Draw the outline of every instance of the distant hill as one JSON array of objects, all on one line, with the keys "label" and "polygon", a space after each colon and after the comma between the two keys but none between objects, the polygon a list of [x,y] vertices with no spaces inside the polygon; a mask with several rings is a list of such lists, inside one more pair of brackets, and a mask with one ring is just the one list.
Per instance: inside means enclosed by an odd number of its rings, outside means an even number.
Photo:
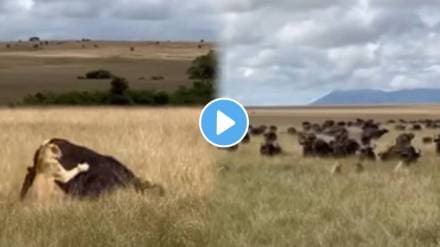
[{"label": "distant hill", "polygon": [[396,104],[425,104],[440,103],[440,89],[407,89],[395,91],[385,91],[368,89],[360,90],[334,91],[324,96],[311,104],[312,105],[365,105]]}]

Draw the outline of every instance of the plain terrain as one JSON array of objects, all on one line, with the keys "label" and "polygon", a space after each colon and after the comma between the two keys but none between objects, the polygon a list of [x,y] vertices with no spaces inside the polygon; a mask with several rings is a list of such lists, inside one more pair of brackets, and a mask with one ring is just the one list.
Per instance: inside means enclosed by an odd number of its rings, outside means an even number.
[{"label": "plain terrain", "polygon": [[[330,170],[336,159],[303,158],[296,137],[286,134],[287,127],[300,125],[302,121],[309,120],[372,118],[382,121],[390,119],[403,119],[440,118],[440,107],[436,106],[412,107],[308,108],[249,109],[252,124],[276,124],[279,128],[280,143],[285,153],[273,158],[259,156],[260,137],[253,137],[250,144],[243,144],[235,151],[218,150],[208,145],[202,138],[198,129],[199,108],[155,109],[90,108],[6,109],[0,110],[1,169],[0,180],[0,246],[239,246],[438,246],[440,242],[440,158],[435,154],[435,144],[422,144],[421,137],[439,134],[438,130],[425,130],[416,132],[415,146],[424,152],[418,163],[401,172],[393,172],[396,162],[364,162],[364,172],[358,173],[355,168],[356,158],[337,160],[343,165],[341,174],[331,175]],[[33,153],[42,141],[52,137],[63,137],[119,158],[141,177],[164,185],[167,192],[164,198],[153,195],[142,196],[130,191],[121,191],[95,201],[76,201],[41,209],[21,205],[17,201],[19,191],[26,167],[31,164]],[[393,130],[393,125],[385,125],[392,131],[378,141],[376,151],[380,151],[394,142],[394,138],[400,133]]]},{"label": "plain terrain", "polygon": [[[422,144],[422,137],[440,134],[440,130],[430,130],[416,131],[415,146],[421,149],[423,153],[417,164],[397,173],[392,171],[398,162],[364,162],[365,170],[360,173],[356,172],[357,158],[339,159],[342,166],[342,174],[332,175],[330,171],[336,159],[303,158],[296,136],[287,135],[286,129],[291,126],[300,127],[302,121],[320,122],[326,119],[343,120],[353,120],[358,117],[375,119],[384,122],[389,119],[440,119],[440,106],[419,106],[395,107],[371,107],[279,108],[275,109],[263,108],[249,109],[252,125],[273,124],[279,126],[279,142],[285,153],[276,157],[263,157],[258,153],[262,137],[252,138],[251,143],[241,145],[237,151],[224,151],[219,157],[218,165],[221,172],[217,179],[215,194],[214,223],[217,235],[213,239],[221,239],[219,246],[438,246],[440,242],[440,157],[435,152],[435,144]],[[392,131],[377,142],[376,152],[384,150],[387,146],[393,144],[396,136],[401,132],[393,131],[393,125],[384,125]]]},{"label": "plain terrain", "polygon": [[[0,152],[0,182],[0,246],[192,246],[205,244],[206,239],[203,234],[203,228],[206,223],[206,200],[213,190],[214,177],[213,150],[199,134],[197,122],[199,109],[122,109],[100,108],[41,109],[0,110],[0,141],[2,145]],[[164,197],[153,195],[139,195],[132,191],[121,191],[99,200],[70,202],[41,209],[23,205],[18,202],[19,192],[27,167],[32,165],[32,158],[35,151],[43,141],[53,137],[66,138],[78,144],[93,148],[99,152],[117,157],[141,178],[162,184],[167,192]]]},{"label": "plain terrain", "polygon": [[[206,54],[214,45],[210,43],[186,42],[130,42],[92,41],[88,42],[72,41],[51,41],[46,45],[39,45],[39,49],[32,46],[40,43],[22,42],[0,42],[0,104],[15,103],[28,94],[47,91],[60,92],[72,91],[105,90],[109,89],[109,80],[78,80],[78,76],[84,76],[87,72],[98,69],[106,69],[117,75],[128,79],[132,88],[137,89],[153,89],[169,91],[177,89],[180,85],[191,85],[186,72],[193,60],[197,57]],[[152,80],[156,76],[163,76],[164,80]]]}]

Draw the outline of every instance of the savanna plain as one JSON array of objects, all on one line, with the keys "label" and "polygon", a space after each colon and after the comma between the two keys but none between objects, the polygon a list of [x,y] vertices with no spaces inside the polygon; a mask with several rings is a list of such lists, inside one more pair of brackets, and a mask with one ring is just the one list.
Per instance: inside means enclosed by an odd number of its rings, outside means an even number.
[{"label": "savanna plain", "polygon": [[[390,119],[398,120],[440,119],[440,106],[385,106],[383,107],[336,107],[260,108],[248,109],[253,126],[264,124],[278,126],[278,141],[283,150],[282,155],[271,157],[262,157],[259,152],[260,145],[263,141],[263,137],[251,137],[250,144],[241,144],[237,150],[223,153],[218,159],[217,163],[221,169],[216,180],[215,200],[222,205],[212,212],[218,235],[215,239],[222,239],[222,246],[438,246],[440,242],[440,158],[435,151],[435,143],[423,144],[422,137],[433,137],[439,134],[439,130],[425,128],[420,131],[411,131],[409,124],[406,132],[412,132],[416,135],[412,145],[422,151],[422,155],[418,162],[410,166],[404,172],[394,172],[397,162],[363,161],[364,171],[358,172],[356,168],[357,158],[334,159],[330,158],[303,158],[302,149],[298,142],[298,136],[287,134],[287,128],[293,127],[300,131],[303,120],[318,124],[328,119],[349,121],[357,118],[372,119],[383,123],[381,127],[387,128],[391,131],[376,142],[375,153],[383,151],[390,145],[394,144],[396,136],[405,132],[394,130],[394,124],[385,124]],[[331,170],[336,161],[342,165],[341,174],[332,174]]]},{"label": "savanna plain", "polygon": [[[206,212],[207,198],[213,192],[214,174],[214,162],[211,147],[199,136],[197,121],[199,109],[184,108],[174,109],[58,108],[48,109],[0,109],[0,139],[3,146],[0,152],[2,159],[0,181],[0,246],[184,246],[207,245],[203,229],[206,222]],[[72,201],[43,208],[22,205],[18,200],[20,187],[26,172],[26,167],[31,166],[33,153],[44,140],[53,137],[59,137],[68,139],[75,143],[90,147],[101,153],[112,155],[128,166],[140,178],[161,184],[166,190],[165,196],[150,194],[141,195],[129,190],[122,190],[97,200],[85,201]]]},{"label": "savanna plain", "polygon": [[[240,144],[236,151],[219,150],[208,145],[201,136],[198,129],[199,108],[156,108],[150,109],[100,108],[0,109],[0,140],[2,144],[0,151],[2,171],[0,175],[0,246],[438,246],[440,239],[440,170],[434,144],[422,144],[422,137],[436,135],[440,131],[430,129],[414,132],[416,136],[413,145],[422,150],[422,157],[405,172],[393,172],[396,162],[365,161],[363,173],[355,170],[356,158],[338,159],[304,158],[296,136],[287,134],[287,128],[294,126],[299,130],[302,121],[321,122],[327,119],[352,120],[358,117],[379,120],[391,131],[377,142],[376,152],[384,150],[400,132],[385,123],[388,119],[440,119],[440,107],[436,106],[332,108],[248,108],[252,125],[278,125],[279,141],[284,153],[274,157],[262,157],[259,152],[262,137],[252,137],[249,144]],[[42,141],[52,137],[62,137],[93,148],[100,152],[116,156],[140,177],[164,185],[166,196],[142,195],[123,190],[97,200],[87,201],[72,201],[46,208],[25,207],[18,202],[19,189],[27,166],[31,165],[33,153]],[[337,160],[342,164],[341,174],[331,174],[330,169]]]},{"label": "savanna plain", "polygon": [[100,69],[107,70],[117,76],[126,78],[130,83],[131,89],[173,91],[182,86],[192,85],[186,73],[194,58],[207,54],[215,45],[207,42],[147,41],[92,41],[66,40],[60,41],[53,40],[37,42],[0,42],[0,105],[17,103],[27,95],[39,92],[46,92],[63,93],[73,91],[93,91],[108,90],[110,79],[94,80],[83,78],[88,72]]}]

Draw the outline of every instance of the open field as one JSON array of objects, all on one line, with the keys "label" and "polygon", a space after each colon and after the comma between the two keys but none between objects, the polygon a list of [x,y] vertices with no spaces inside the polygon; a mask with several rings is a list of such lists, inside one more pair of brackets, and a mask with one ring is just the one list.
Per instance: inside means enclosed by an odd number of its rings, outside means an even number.
[{"label": "open field", "polygon": [[[205,237],[202,233],[206,220],[207,198],[213,190],[214,177],[212,148],[200,137],[197,123],[198,109],[130,109],[90,108],[84,109],[70,108],[64,109],[55,108],[46,110],[32,109],[22,109],[18,110],[0,109],[0,141],[2,145],[0,152],[1,161],[0,186],[0,246],[185,246],[204,245]],[[151,195],[139,195],[132,191],[122,191],[96,201],[82,201],[70,202],[45,209],[25,207],[17,202],[21,185],[27,166],[31,165],[34,151],[44,140],[53,137],[62,137],[95,149],[100,152],[113,155],[118,158],[140,177],[162,184],[166,190],[166,195],[162,197]]]},{"label": "open field", "polygon": [[[214,239],[222,239],[222,246],[439,246],[440,240],[440,158],[435,152],[435,144],[422,144],[421,137],[440,134],[440,130],[426,130],[415,132],[416,136],[414,146],[422,150],[422,156],[417,163],[411,166],[407,170],[397,173],[392,171],[398,162],[364,162],[365,171],[358,173],[355,167],[358,158],[338,159],[342,166],[341,174],[332,175],[330,171],[336,159],[303,158],[301,146],[297,142],[297,137],[286,134],[287,127],[295,126],[300,130],[302,121],[318,122],[326,119],[343,120],[354,119],[358,117],[377,119],[381,121],[401,118],[405,119],[440,118],[440,106],[415,106],[411,107],[318,108],[281,108],[277,109],[259,108],[249,109],[252,124],[278,125],[279,142],[285,153],[275,157],[263,157],[258,153],[262,137],[251,137],[251,143],[240,145],[239,150],[219,154],[218,163],[220,171],[217,180],[213,204],[216,205],[211,212],[217,235]],[[393,144],[397,132],[393,130],[393,125],[389,125],[390,132],[378,141],[376,151],[382,151],[388,145]]]},{"label": "open field", "polygon": [[[299,126],[303,120],[350,119],[358,117],[419,119],[424,118],[440,118],[439,106],[372,109],[367,108],[311,110],[303,109],[249,109],[252,123],[278,124],[281,145],[286,153],[275,157],[262,157],[258,152],[262,137],[253,137],[250,144],[242,144],[236,152],[214,149],[203,140],[198,129],[198,116],[200,109],[127,109],[95,108],[6,109],[0,110],[0,140],[3,144],[0,183],[0,246],[245,246],[438,246],[440,241],[440,158],[435,153],[433,144],[422,144],[420,137],[438,134],[434,129],[416,132],[415,146],[424,151],[418,162],[403,172],[392,172],[397,162],[364,162],[365,170],[360,173],[355,170],[356,157],[337,160],[343,165],[341,174],[333,175],[329,172],[336,159],[303,158],[295,136],[286,135],[285,130],[290,125]],[[138,195],[131,191],[121,191],[95,201],[73,201],[43,209],[25,207],[17,202],[20,184],[34,151],[43,140],[54,136],[63,137],[116,156],[141,177],[164,185],[168,194],[163,197]],[[383,150],[399,134],[390,127],[391,132],[380,139],[376,150]]]},{"label": "open field", "polygon": [[[173,90],[182,85],[188,85],[189,81],[186,72],[192,60],[200,55],[204,55],[213,48],[213,44],[203,43],[200,48],[198,42],[162,42],[158,44],[154,42],[126,42],[94,41],[87,42],[69,41],[52,41],[47,45],[43,45],[38,48],[33,48],[34,43],[27,42],[17,43],[0,43],[0,104],[15,102],[28,94],[45,91],[63,92],[67,91],[104,90],[109,89],[109,80],[78,80],[77,77],[95,69],[106,69],[117,75],[128,79],[132,88],[139,89]],[[153,80],[151,76],[163,76],[165,80]],[[6,44],[10,44],[10,48],[6,48]],[[133,47],[134,51],[129,50]]]}]

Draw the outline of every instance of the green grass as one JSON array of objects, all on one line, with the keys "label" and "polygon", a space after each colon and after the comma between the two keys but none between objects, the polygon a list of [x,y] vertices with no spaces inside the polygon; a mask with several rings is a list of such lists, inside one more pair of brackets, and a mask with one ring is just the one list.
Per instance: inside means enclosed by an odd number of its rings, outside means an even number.
[{"label": "green grass", "polygon": [[[342,174],[332,175],[330,170],[335,161],[319,159],[302,159],[293,137],[283,136],[282,143],[289,153],[283,156],[272,158],[266,158],[258,156],[258,144],[261,140],[254,140],[250,146],[243,146],[238,152],[222,154],[219,163],[220,172],[217,181],[215,194],[210,202],[210,246],[438,246],[440,242],[440,170],[437,159],[431,151],[406,172],[398,173],[392,172],[396,163],[365,163],[365,171],[359,174],[355,170],[355,159],[338,160],[343,164]],[[425,147],[427,151],[435,148],[431,145]]]}]

